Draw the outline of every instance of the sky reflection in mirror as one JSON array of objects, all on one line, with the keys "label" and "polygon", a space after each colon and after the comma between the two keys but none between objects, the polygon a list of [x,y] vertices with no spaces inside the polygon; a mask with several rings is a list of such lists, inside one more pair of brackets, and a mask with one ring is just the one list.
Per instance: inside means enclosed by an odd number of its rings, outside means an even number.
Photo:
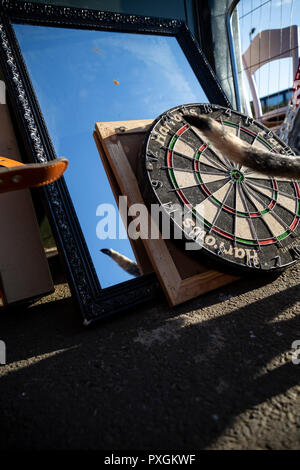
[{"label": "sky reflection in mirror", "polygon": [[103,203],[110,203],[117,207],[102,165],[93,137],[95,122],[140,119],[153,119],[171,107],[194,102],[208,102],[207,98],[175,37],[101,31],[81,30],[14,24],[14,30],[17,38],[57,156],[66,156],[69,160],[69,167],[64,176],[93,262],[101,284],[103,288],[114,285],[132,278],[99,250],[103,248],[112,248],[134,260],[134,256],[128,240],[111,239],[101,240],[96,236],[96,227],[101,218],[96,215],[96,208]]}]

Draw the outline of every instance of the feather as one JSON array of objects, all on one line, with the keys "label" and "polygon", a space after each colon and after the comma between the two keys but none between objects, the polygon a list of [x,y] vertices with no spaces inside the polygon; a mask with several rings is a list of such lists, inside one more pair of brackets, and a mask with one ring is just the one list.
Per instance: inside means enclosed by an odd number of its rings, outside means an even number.
[{"label": "feather", "polygon": [[285,177],[289,179],[300,179],[300,156],[287,156],[266,151],[253,147],[235,136],[225,131],[222,125],[210,117],[203,115],[198,116],[184,115],[183,117],[187,123],[199,129],[212,144],[224,155],[230,160],[269,176],[275,176]]},{"label": "feather", "polygon": [[135,277],[140,276],[140,272],[138,267],[136,263],[130,259],[116,251],[112,249],[109,249],[105,248],[100,250],[101,252],[105,254],[111,258],[125,271],[129,274],[135,276]]}]

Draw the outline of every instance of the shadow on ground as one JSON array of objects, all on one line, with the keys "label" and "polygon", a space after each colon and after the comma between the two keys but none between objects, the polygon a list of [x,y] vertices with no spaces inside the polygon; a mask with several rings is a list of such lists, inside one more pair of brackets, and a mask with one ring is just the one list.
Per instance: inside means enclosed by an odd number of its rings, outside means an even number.
[{"label": "shadow on ground", "polygon": [[69,295],[66,285],[57,286],[55,294],[26,309],[18,308],[1,315],[1,339],[6,340],[8,365],[0,367],[1,385],[0,408],[0,449],[173,449],[192,450],[210,448],[299,448],[299,367],[291,363],[291,343],[300,338],[299,321],[299,268],[293,268],[268,285],[254,280],[238,282],[171,310],[163,300],[94,325],[90,328],[84,328],[79,314]]}]

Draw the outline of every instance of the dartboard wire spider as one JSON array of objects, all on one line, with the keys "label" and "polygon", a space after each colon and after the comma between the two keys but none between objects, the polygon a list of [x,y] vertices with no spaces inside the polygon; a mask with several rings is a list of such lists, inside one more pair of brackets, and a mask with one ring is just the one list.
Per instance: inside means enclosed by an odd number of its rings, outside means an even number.
[{"label": "dartboard wire spider", "polygon": [[189,115],[183,115],[183,119],[189,124],[198,128],[206,137],[221,153],[225,153],[227,158],[233,162],[239,163],[249,168],[269,176],[274,176],[285,177],[290,180],[293,179],[300,179],[300,156],[290,155],[285,155],[274,153],[274,148],[269,151],[253,147],[246,142],[224,130],[221,124],[211,117],[204,115],[193,116]]},{"label": "dartboard wire spider", "polygon": [[[239,193],[241,199],[244,206],[245,211],[249,214],[250,214],[249,205],[248,207],[247,201],[244,194],[244,188],[239,184],[237,184],[237,190]],[[251,217],[249,216],[247,219],[247,220],[249,224],[251,233],[252,233],[252,236],[256,241],[258,247],[260,252],[261,250],[259,243],[259,238],[255,229],[253,221]]]},{"label": "dartboard wire spider", "polygon": [[209,232],[210,234],[212,231],[214,226],[215,226],[218,219],[222,211],[230,193],[234,187],[234,182],[228,178],[228,180],[226,184],[229,183],[229,186],[224,197],[220,206],[218,209],[218,210],[213,219]]},{"label": "dartboard wire spider", "polygon": [[[285,227],[285,230],[290,230],[290,228],[286,223],[276,212],[272,212],[272,215],[280,222],[283,227]],[[263,200],[263,199],[256,193],[260,191],[256,188],[254,189],[250,187],[249,189],[250,193],[252,193],[254,198],[255,198],[263,204],[265,204]],[[292,230],[290,233],[290,235],[294,237],[296,236]],[[249,186],[249,184],[245,182],[246,186]]]}]

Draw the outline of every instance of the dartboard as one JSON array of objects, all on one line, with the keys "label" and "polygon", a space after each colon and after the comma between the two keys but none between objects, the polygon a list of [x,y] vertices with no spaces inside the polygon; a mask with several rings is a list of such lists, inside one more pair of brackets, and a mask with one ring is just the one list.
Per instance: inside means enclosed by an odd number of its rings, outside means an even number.
[{"label": "dartboard", "polygon": [[233,162],[215,148],[195,126],[190,125],[184,116],[206,114],[220,123],[226,132],[233,134],[250,145],[278,154],[293,155],[293,151],[269,129],[245,115],[216,105],[202,104],[187,104],[168,110],[155,120],[145,140],[141,161],[143,172],[141,187],[145,201],[152,206],[157,204],[173,228],[172,235],[176,240],[182,238],[185,248],[193,257],[198,256],[213,260],[225,267],[251,272],[261,272],[281,270],[297,261],[300,257],[300,188],[298,182],[280,178],[269,177]]}]

